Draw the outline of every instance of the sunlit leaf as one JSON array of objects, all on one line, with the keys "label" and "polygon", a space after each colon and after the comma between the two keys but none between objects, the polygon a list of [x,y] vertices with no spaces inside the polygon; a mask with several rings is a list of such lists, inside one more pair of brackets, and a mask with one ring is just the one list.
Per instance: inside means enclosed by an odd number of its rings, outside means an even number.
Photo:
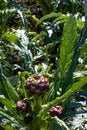
[{"label": "sunlit leaf", "polygon": [[60,74],[62,80],[65,76],[70,66],[72,59],[72,57],[74,53],[74,48],[77,37],[77,32],[76,19],[72,16],[70,16],[68,21],[65,25],[63,33],[62,42],[60,49],[60,60],[59,62]]}]

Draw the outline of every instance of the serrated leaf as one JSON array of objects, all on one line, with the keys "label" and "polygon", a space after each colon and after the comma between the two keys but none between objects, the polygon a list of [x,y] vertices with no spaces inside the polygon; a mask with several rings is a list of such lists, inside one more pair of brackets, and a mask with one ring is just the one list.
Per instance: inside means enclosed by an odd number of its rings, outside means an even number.
[{"label": "serrated leaf", "polygon": [[[56,117],[52,117],[48,119],[49,122],[52,128],[53,125],[53,130],[69,130],[68,126],[60,119]],[[50,130],[50,129],[49,128],[49,130]]]},{"label": "serrated leaf", "polygon": [[73,76],[73,72],[74,72],[77,66],[78,59],[80,55],[80,52],[82,47],[85,43],[85,39],[87,38],[87,32],[86,34],[87,28],[87,24],[84,24],[84,25],[81,31],[80,35],[76,41],[76,42],[75,46],[74,51],[71,62],[71,65],[70,65],[65,77],[63,85],[68,87],[71,83],[72,81]]},{"label": "serrated leaf", "polygon": [[60,16],[60,12],[59,14],[57,13],[52,12],[52,13],[46,15],[41,18],[37,24],[37,25],[40,24],[46,20],[50,18],[56,18]]},{"label": "serrated leaf", "polygon": [[20,100],[19,96],[15,90],[10,83],[7,77],[5,77],[0,71],[0,90],[3,95],[8,99],[14,102],[15,100],[16,102],[19,98]]},{"label": "serrated leaf", "polygon": [[[8,115],[4,109],[0,108],[0,122],[3,126],[4,124],[4,127],[8,125],[9,125],[13,128],[17,130],[20,130],[18,129],[23,128],[23,126],[18,122],[20,121],[17,121],[13,116],[12,118],[9,114]],[[13,126],[13,124],[14,124],[14,125]]]},{"label": "serrated leaf", "polygon": [[65,76],[70,66],[72,58],[74,51],[74,47],[77,37],[77,32],[76,28],[77,30],[76,19],[72,16],[70,16],[67,23],[66,24],[64,28],[62,40],[62,43],[60,49],[60,60],[59,62],[60,74],[62,80]]},{"label": "serrated leaf", "polygon": [[8,111],[12,112],[12,105],[13,105],[9,100],[5,98],[0,96],[0,102],[4,105],[5,105],[8,110]]},{"label": "serrated leaf", "polygon": [[[68,16],[65,15],[59,12],[58,15],[57,19],[56,17],[55,20],[53,22],[54,24],[59,21],[64,21],[66,22],[68,20]],[[60,23],[61,23],[62,22],[60,22]]]},{"label": "serrated leaf", "polygon": [[82,129],[84,128],[85,130],[86,127],[85,122],[87,125],[87,119],[86,121],[87,117],[87,106],[86,108],[87,104],[87,92],[86,91],[82,91],[81,89],[81,91],[76,93],[75,96],[71,97],[75,100],[71,100],[66,107],[67,111],[68,110],[65,117],[66,119],[66,123],[70,125],[68,126],[71,126],[73,130],[77,128],[80,129],[84,130]]},{"label": "serrated leaf", "polygon": [[78,71],[73,73],[73,77],[74,76],[73,78],[78,78],[83,77],[86,75],[87,75],[87,71],[83,70],[85,71]]}]

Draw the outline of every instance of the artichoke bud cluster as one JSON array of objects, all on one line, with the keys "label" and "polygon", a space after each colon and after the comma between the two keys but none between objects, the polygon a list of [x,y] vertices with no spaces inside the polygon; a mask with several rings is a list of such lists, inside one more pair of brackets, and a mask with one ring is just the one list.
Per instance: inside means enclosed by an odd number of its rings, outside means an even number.
[{"label": "artichoke bud cluster", "polygon": [[19,111],[22,112],[26,113],[30,111],[31,109],[31,107],[29,103],[25,101],[20,100],[18,101],[17,101],[16,105],[16,109],[19,113]]},{"label": "artichoke bud cluster", "polygon": [[46,94],[44,93],[48,91],[49,87],[49,83],[46,77],[37,75],[33,75],[29,77],[25,82],[25,87],[27,91],[29,94],[29,95],[33,96],[31,95],[37,95],[38,96]]},{"label": "artichoke bud cluster", "polygon": [[62,107],[60,106],[54,106],[56,107],[52,107],[49,112],[50,112],[50,114],[52,117],[57,116],[58,118],[62,118],[64,114],[64,111]]}]

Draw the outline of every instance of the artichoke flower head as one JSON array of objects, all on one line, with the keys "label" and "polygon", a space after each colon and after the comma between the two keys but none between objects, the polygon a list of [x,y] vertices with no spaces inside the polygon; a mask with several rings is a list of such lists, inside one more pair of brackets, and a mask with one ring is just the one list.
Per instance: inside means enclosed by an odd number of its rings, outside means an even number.
[{"label": "artichoke flower head", "polygon": [[31,75],[25,82],[25,87],[26,89],[30,96],[31,95],[38,95],[39,96],[45,94],[45,92],[47,92],[49,88],[49,83],[47,78],[41,75]]}]

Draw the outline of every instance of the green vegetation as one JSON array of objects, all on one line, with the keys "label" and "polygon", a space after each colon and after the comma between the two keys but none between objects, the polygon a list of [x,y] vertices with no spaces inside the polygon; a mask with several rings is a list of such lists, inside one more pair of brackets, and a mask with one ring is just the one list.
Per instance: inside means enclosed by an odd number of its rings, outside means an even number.
[{"label": "green vegetation", "polygon": [[87,115],[86,117],[87,109],[87,39],[87,4],[86,0],[1,0],[0,5],[0,129],[5,130],[81,130],[79,129],[87,130]]}]

